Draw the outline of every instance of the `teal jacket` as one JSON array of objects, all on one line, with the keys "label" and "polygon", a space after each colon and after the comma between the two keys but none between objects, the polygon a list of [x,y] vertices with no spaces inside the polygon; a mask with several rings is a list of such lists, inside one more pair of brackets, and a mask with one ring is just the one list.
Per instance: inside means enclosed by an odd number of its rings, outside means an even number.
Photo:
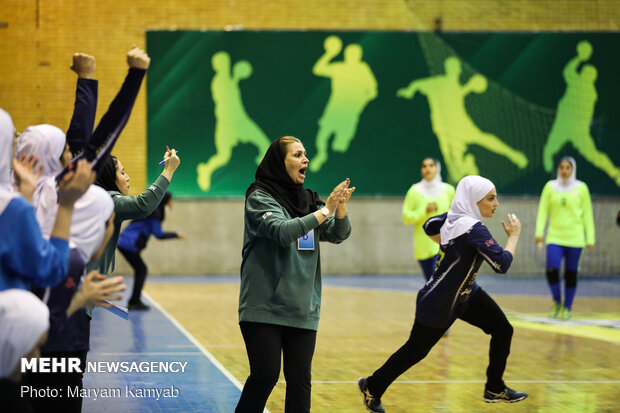
[{"label": "teal jacket", "polygon": [[113,200],[115,216],[114,223],[115,227],[114,232],[103,253],[100,259],[96,261],[91,261],[88,265],[88,271],[98,268],[101,274],[106,274],[114,270],[114,264],[115,252],[121,228],[122,222],[126,220],[143,218],[151,214],[160,203],[170,183],[167,178],[160,175],[153,184],[150,185],[145,192],[137,196],[125,196],[117,191],[108,191]]},{"label": "teal jacket", "polygon": [[[342,219],[331,217],[319,226],[317,219],[311,214],[295,219],[267,192],[257,189],[246,199],[244,225],[244,239],[242,253],[241,278],[239,306],[239,320],[244,321],[274,324],[313,330],[317,331],[320,314],[322,284],[321,276],[319,240],[334,243],[339,243],[348,238],[351,232],[351,228],[348,216]],[[298,250],[298,239],[312,231],[314,235],[314,250]]]}]

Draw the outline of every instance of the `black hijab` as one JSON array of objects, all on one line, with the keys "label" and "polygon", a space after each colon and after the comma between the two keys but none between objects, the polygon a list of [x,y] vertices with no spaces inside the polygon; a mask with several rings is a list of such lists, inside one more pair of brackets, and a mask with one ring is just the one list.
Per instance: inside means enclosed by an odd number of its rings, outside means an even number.
[{"label": "black hijab", "polygon": [[96,179],[95,184],[101,187],[107,191],[115,191],[120,192],[120,191],[116,184],[116,166],[115,157],[111,155],[107,155],[104,161],[103,166],[98,174]]},{"label": "black hijab", "polygon": [[320,201],[318,194],[314,191],[303,188],[303,184],[295,184],[287,173],[283,156],[280,149],[280,137],[270,145],[255,173],[255,181],[250,185],[246,191],[246,200],[251,193],[258,189],[262,190],[268,193],[281,205],[286,209],[293,218],[304,216],[317,210]]}]

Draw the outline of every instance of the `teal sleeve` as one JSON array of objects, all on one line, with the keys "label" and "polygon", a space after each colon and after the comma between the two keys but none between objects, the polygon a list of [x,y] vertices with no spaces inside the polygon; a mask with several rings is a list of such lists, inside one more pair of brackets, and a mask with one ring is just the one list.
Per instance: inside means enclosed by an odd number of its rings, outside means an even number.
[{"label": "teal sleeve", "polygon": [[348,215],[343,218],[338,220],[334,215],[324,222],[319,226],[319,235],[322,242],[324,240],[336,244],[340,243],[349,237],[351,233],[351,227]]},{"label": "teal sleeve", "polygon": [[162,200],[164,195],[170,184],[167,178],[160,175],[154,183],[149,186],[146,191],[137,196],[112,196],[115,203],[114,211],[116,215],[115,222],[121,222],[125,220],[143,218],[152,213]]},{"label": "teal sleeve", "polygon": [[275,199],[265,192],[260,190],[256,190],[247,198],[245,212],[247,220],[257,229],[257,235],[270,239],[282,246],[286,246],[292,243],[319,225],[318,221],[312,213],[300,218],[291,218],[285,210]]}]

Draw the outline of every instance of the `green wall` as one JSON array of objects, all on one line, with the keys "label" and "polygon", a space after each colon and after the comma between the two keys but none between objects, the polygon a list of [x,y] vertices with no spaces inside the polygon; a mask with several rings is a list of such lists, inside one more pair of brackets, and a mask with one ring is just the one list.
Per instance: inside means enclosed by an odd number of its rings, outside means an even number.
[{"label": "green wall", "polygon": [[175,175],[174,196],[193,198],[242,197],[256,170],[257,163],[269,142],[282,135],[294,135],[303,141],[311,162],[305,185],[326,195],[338,181],[348,177],[357,188],[356,195],[403,195],[412,183],[420,179],[419,166],[423,157],[432,156],[441,160],[443,180],[454,183],[465,174],[478,173],[494,181],[500,194],[539,194],[545,182],[555,177],[555,169],[560,156],[571,155],[577,160],[577,177],[588,184],[592,193],[608,195],[620,194],[620,82],[615,78],[620,62],[618,33],[495,33],[363,32],[269,31],[251,32],[147,31],[147,50],[152,59],[147,80],[148,112],[148,178],[150,182],[161,172],[160,162],[166,145],[177,148],[183,164]]}]

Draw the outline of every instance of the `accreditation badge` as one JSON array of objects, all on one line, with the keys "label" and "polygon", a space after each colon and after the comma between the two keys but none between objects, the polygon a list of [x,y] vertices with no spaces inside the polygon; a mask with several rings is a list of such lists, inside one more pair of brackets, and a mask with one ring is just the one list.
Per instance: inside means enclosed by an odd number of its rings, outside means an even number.
[{"label": "accreditation badge", "polygon": [[313,229],[298,239],[298,250],[314,250],[314,229]]}]

